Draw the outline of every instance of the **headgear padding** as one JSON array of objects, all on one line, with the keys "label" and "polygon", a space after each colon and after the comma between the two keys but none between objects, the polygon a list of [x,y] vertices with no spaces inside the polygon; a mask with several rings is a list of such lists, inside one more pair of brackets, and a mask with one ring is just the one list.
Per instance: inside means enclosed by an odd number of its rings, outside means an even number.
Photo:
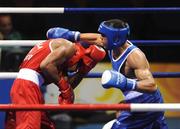
[{"label": "headgear padding", "polygon": [[110,50],[121,46],[125,43],[130,32],[129,26],[126,22],[124,25],[124,27],[116,27],[112,26],[113,23],[108,25],[109,22],[110,24],[110,20],[108,21],[103,21],[100,25],[98,29],[99,32],[105,36],[106,36],[108,42],[107,43],[107,49]]}]

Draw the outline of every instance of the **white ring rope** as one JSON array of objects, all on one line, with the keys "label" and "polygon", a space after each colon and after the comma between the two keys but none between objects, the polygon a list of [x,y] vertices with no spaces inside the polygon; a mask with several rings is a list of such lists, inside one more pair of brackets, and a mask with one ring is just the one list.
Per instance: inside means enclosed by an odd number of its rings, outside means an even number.
[{"label": "white ring rope", "polygon": [[17,77],[18,73],[19,72],[0,72],[0,80],[3,79],[15,79]]},{"label": "white ring rope", "polygon": [[17,7],[19,8],[15,7],[0,7],[0,13],[64,13],[64,7],[55,8],[51,7],[33,7],[35,8],[30,7],[24,8],[26,7]]},{"label": "white ring rope", "polygon": [[131,111],[137,111],[135,112],[140,111],[168,111],[166,110],[175,111],[180,111],[180,104],[178,103],[172,103],[174,104],[170,103],[159,104],[157,103],[149,103],[151,104],[147,103],[149,104],[131,104]]},{"label": "white ring rope", "polygon": [[0,40],[0,46],[34,46],[35,44],[40,43],[46,40]]}]

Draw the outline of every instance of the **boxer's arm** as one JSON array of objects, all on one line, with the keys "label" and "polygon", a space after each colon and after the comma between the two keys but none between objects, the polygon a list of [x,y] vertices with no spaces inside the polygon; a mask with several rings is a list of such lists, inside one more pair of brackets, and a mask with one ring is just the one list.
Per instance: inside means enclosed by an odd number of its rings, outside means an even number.
[{"label": "boxer's arm", "polygon": [[157,90],[157,85],[156,87],[155,81],[150,70],[149,64],[143,52],[139,50],[134,51],[132,54],[131,54],[127,60],[129,65],[130,65],[130,67],[134,69],[137,80],[138,79],[137,83],[136,88],[137,91],[146,92],[153,92]]},{"label": "boxer's arm", "polygon": [[[68,59],[75,53],[75,48],[73,44],[69,41],[62,39],[54,39],[56,40],[52,40],[51,46],[53,49],[53,51],[41,62],[40,67],[45,77],[51,80],[55,83],[58,84],[58,83],[60,79],[58,69],[58,67],[62,64]],[[60,42],[62,43],[57,43]],[[58,45],[60,46],[57,46]]]},{"label": "boxer's arm", "polygon": [[68,29],[60,27],[53,27],[55,28],[51,28],[47,31],[46,35],[48,39],[50,39],[63,38],[69,40],[73,42],[79,41],[80,36],[80,32],[78,31],[72,31]]},{"label": "boxer's arm", "polygon": [[80,41],[82,41],[91,45],[95,45],[102,46],[103,48],[104,39],[101,34],[95,33],[81,33],[80,36]]},{"label": "boxer's arm", "polygon": [[92,44],[100,46],[103,46],[103,39],[104,39],[101,34],[95,33],[81,33],[78,31],[72,31],[68,29],[60,27],[56,27],[54,28],[50,28],[47,32],[46,34],[48,39],[64,38],[65,39],[69,40],[73,42],[76,42],[81,41],[91,45]]},{"label": "boxer's arm", "polygon": [[70,84],[73,89],[75,89],[81,81],[85,75],[86,74],[83,74],[79,72],[78,72],[73,75],[74,76],[68,77],[68,79]]},{"label": "boxer's arm", "polygon": [[74,99],[74,95],[73,90],[71,87],[71,86],[68,81],[64,76],[59,74],[61,72],[58,68],[68,59],[75,54],[76,48],[75,50],[74,44],[69,41],[68,41],[64,39],[56,39],[51,41],[51,46],[53,50],[45,59],[41,62],[40,67],[42,71],[44,76],[48,79],[52,80],[52,82],[53,82],[58,86],[61,93],[59,96],[59,104],[68,104],[73,103]]},{"label": "boxer's arm", "polygon": [[136,68],[135,73],[139,81],[137,81],[137,91],[152,92],[156,91],[157,90],[157,86],[156,85],[153,76],[152,78],[152,73],[148,70],[150,69],[137,69]]}]

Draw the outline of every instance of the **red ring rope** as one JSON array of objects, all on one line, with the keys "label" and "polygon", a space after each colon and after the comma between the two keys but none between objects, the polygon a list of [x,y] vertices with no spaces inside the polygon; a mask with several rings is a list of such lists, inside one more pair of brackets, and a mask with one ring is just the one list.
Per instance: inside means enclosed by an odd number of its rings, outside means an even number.
[{"label": "red ring rope", "polygon": [[0,110],[16,110],[21,111],[19,110],[24,110],[28,111],[27,110],[31,111],[38,110],[83,110],[87,111],[94,110],[94,111],[101,110],[130,110],[130,104],[68,104],[64,105],[52,104],[38,104],[32,105],[28,104],[24,105],[17,104],[19,105],[11,104],[0,104]]}]

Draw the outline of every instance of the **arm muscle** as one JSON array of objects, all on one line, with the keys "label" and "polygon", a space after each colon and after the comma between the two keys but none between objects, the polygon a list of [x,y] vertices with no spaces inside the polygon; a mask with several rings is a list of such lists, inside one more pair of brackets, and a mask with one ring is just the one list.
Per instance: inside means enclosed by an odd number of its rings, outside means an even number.
[{"label": "arm muscle", "polygon": [[62,64],[69,58],[74,54],[75,50],[74,46],[72,44],[66,43],[63,45],[61,45],[55,49],[41,62],[40,67],[42,71],[45,76],[45,77],[50,78],[53,82],[58,83],[60,76],[59,78],[59,74],[58,67]]},{"label": "arm muscle", "polygon": [[130,65],[130,67],[134,69],[136,78],[138,79],[137,84],[137,86],[136,90],[138,91],[147,92],[152,92],[156,90],[157,88],[155,84],[155,83],[154,79],[150,70],[149,64],[145,56],[142,51],[138,50],[137,50],[133,52],[128,60],[128,61]]}]

